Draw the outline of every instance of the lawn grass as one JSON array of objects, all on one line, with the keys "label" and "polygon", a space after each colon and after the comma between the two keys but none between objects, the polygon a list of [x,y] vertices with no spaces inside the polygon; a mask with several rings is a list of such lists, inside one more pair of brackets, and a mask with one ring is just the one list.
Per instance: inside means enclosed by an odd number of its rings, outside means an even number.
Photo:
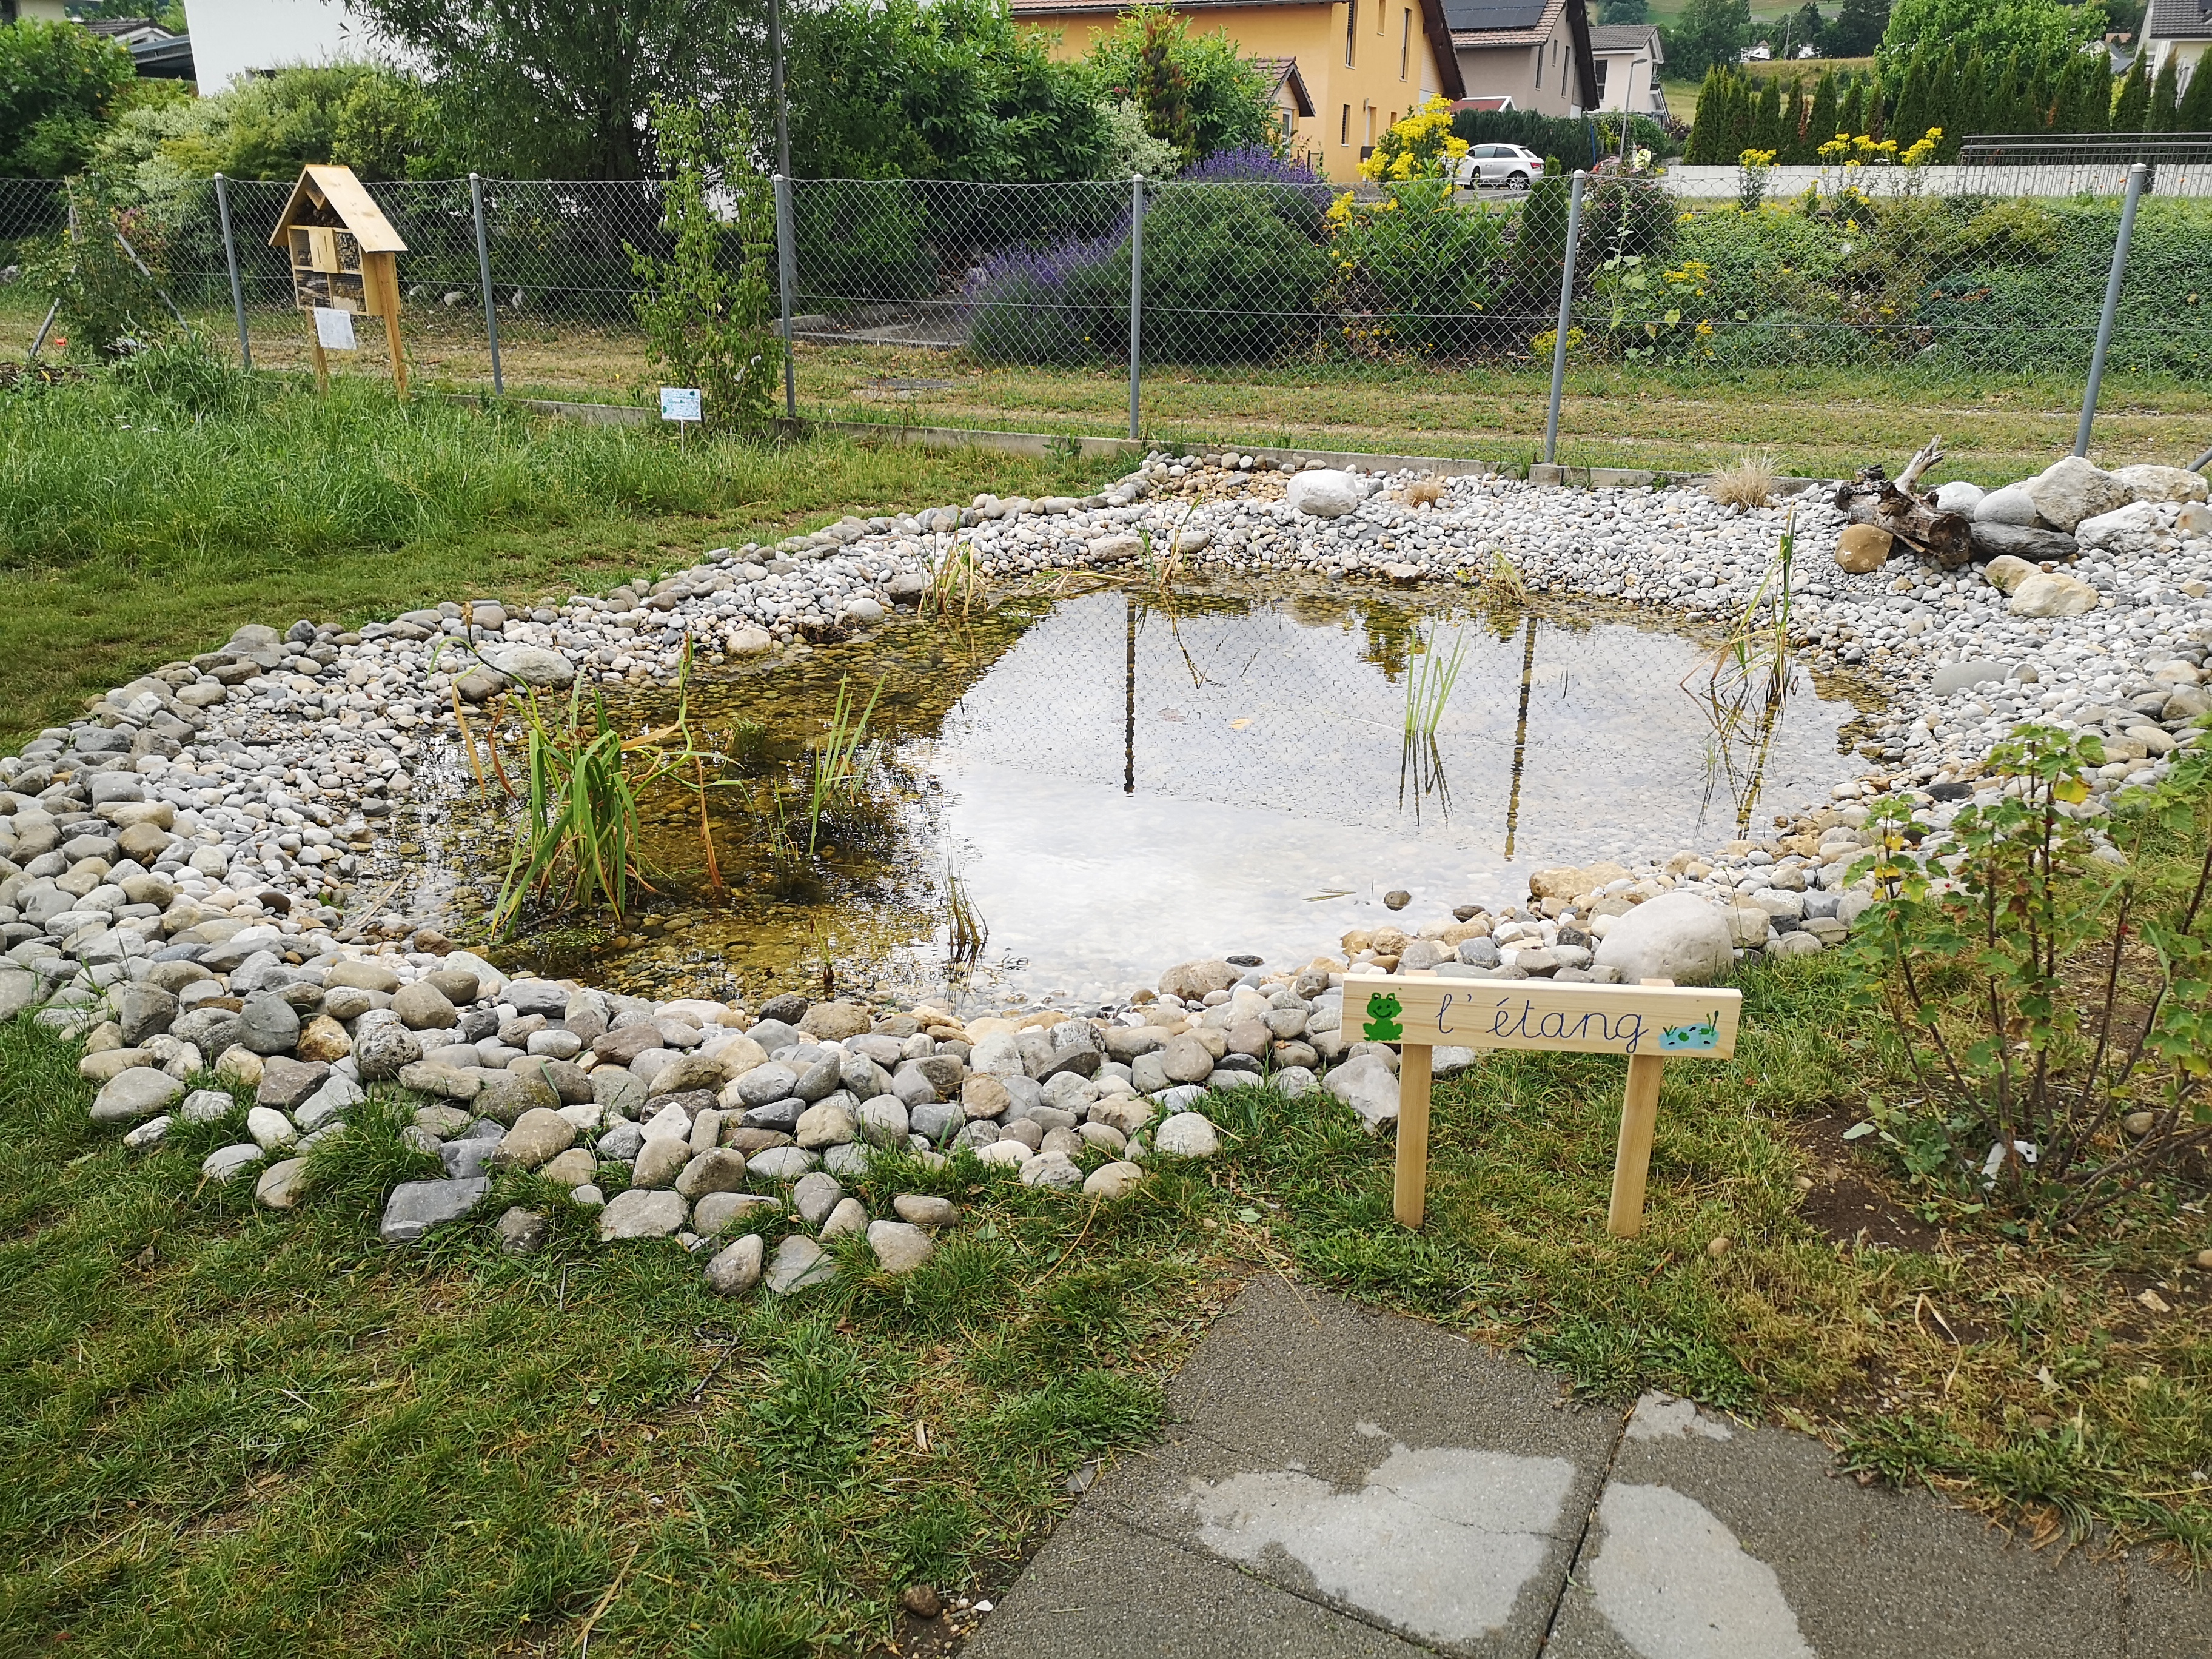
[{"label": "lawn grass", "polygon": [[[1746,451],[1773,447],[1786,471],[1803,476],[1846,477],[1872,461],[1896,468],[1933,433],[1943,434],[1949,459],[1940,477],[2000,484],[2037,471],[2070,451],[2083,388],[2069,375],[1941,375],[1902,367],[1828,369],[1785,362],[1749,369],[1635,368],[1570,359],[1557,459],[1567,465],[1704,471],[1725,465]],[[1548,397],[1548,358],[1513,364],[1348,363],[1206,368],[1147,367],[1141,388],[1142,434],[1157,442],[1255,445],[1474,458],[1521,468],[1540,455]],[[985,363],[960,352],[912,347],[801,343],[794,355],[799,409],[805,418],[1114,436],[1127,434],[1127,368],[1114,362],[1078,367]],[[534,318],[502,329],[505,386],[510,397],[651,405],[659,380],[634,331]],[[2212,388],[2113,373],[2106,381],[2091,453],[2112,465],[2150,459],[2181,465],[2202,451],[2212,423]],[[488,390],[490,357],[474,313],[441,308],[409,313],[405,325],[416,387],[426,393]],[[292,317],[255,315],[257,367],[298,376],[308,369],[305,336]],[[371,340],[339,380],[381,386],[388,370]],[[228,350],[228,313],[205,319],[211,341]],[[900,388],[885,381],[945,382]]]},{"label": "lawn grass", "polygon": [[[604,1601],[591,1645],[605,1655],[776,1655],[862,1649],[890,1635],[904,1583],[989,1591],[1070,1500],[1066,1483],[1088,1460],[1140,1442],[1158,1419],[1160,1380],[1245,1274],[1279,1269],[1528,1354],[1609,1401],[1653,1385],[1825,1434],[1845,1461],[2048,1531],[2097,1525],[2203,1558],[2212,1547],[2212,1358],[2201,1316],[2146,1321],[2131,1290],[2152,1276],[2173,1287],[2203,1217],[2137,1215],[2088,1239],[2010,1241],[1968,1206],[1926,1200],[1930,1249],[1859,1249],[1822,1237],[1799,1212],[1807,1124],[1857,1098],[1893,1063],[1880,1029],[1839,1013],[1842,967],[1827,955],[1753,975],[1737,1056],[1668,1073],[1644,1232],[1623,1241],[1603,1231],[1621,1068],[1599,1057],[1502,1054],[1437,1087],[1428,1225],[1409,1235],[1390,1221],[1390,1140],[1367,1137],[1348,1109],[1249,1091],[1214,1099],[1229,1150],[1213,1164],[1158,1168],[1133,1200],[1099,1209],[959,1164],[872,1175],[861,1194],[878,1214],[896,1190],[943,1191],[965,1208],[934,1261],[907,1279],[881,1278],[850,1243],[836,1284],[794,1298],[715,1299],[673,1244],[599,1246],[591,1218],[531,1177],[508,1173],[479,1219],[405,1250],[374,1242],[383,1192],[424,1166],[396,1138],[402,1115],[363,1109],[352,1145],[297,1213],[276,1216],[197,1179],[197,1158],[240,1125],[206,1125],[140,1158],[90,1125],[70,1047],[27,1024],[0,1030],[0,1122],[17,1176],[0,1200],[0,1659],[51,1651],[60,1632],[75,1654],[568,1652]],[[500,1253],[489,1220],[514,1200],[550,1210],[552,1244],[528,1259]],[[1854,1176],[1917,1205],[1868,1162]]]},{"label": "lawn grass", "polygon": [[776,538],[842,516],[969,501],[976,493],[1086,492],[1121,470],[1111,462],[1034,462],[992,453],[929,451],[831,437],[785,448],[677,440],[661,430],[597,427],[426,398],[401,404],[375,385],[343,382],[329,401],[280,383],[254,415],[204,421],[102,385],[0,398],[0,738],[15,738],[72,713],[83,701],[165,661],[216,647],[249,619],[283,627],[301,617],[354,623],[447,599],[544,599],[685,563],[715,546]]}]

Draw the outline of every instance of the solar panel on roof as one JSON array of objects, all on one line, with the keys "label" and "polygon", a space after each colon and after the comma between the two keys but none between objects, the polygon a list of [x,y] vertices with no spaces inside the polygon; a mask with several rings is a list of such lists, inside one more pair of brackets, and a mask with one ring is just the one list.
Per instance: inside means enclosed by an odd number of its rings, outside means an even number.
[{"label": "solar panel on roof", "polygon": [[1540,22],[1547,9],[1546,0],[1445,0],[1444,9],[1448,27],[1454,32],[1520,30],[1534,27]]}]

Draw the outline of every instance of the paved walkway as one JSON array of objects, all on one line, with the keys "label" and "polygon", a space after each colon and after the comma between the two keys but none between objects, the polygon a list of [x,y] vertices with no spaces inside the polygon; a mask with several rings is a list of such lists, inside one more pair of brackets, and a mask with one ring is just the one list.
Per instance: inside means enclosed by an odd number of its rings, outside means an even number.
[{"label": "paved walkway", "polygon": [[1832,1478],[1827,1451],[1808,1437],[1728,1420],[1655,1394],[1627,1411],[1570,1401],[1553,1376],[1411,1320],[1375,1313],[1271,1276],[1247,1287],[1169,1389],[1173,1424],[1158,1446],[1121,1458],[1085,1496],[968,1645],[969,1659],[1413,1659],[1429,1653],[1533,1659],[2212,1659],[2212,1584],[2196,1588],[2138,1556],[2116,1561],[2025,1547],[1932,1498]]}]

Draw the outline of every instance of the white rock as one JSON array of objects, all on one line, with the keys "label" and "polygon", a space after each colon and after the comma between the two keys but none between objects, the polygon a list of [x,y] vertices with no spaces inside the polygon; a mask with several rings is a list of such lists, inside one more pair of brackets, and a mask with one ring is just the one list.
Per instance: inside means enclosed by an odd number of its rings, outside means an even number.
[{"label": "white rock", "polygon": [[2095,587],[2063,573],[2039,571],[2021,580],[2008,601],[2008,610],[2014,615],[2030,618],[2069,617],[2086,615],[2097,608],[2099,596]]},{"label": "white rock", "polygon": [[2099,550],[2136,557],[2154,551],[2162,526],[2158,506],[2149,502],[2138,502],[2087,519],[2075,526],[2075,533],[2078,547],[2086,551]]},{"label": "white rock", "polygon": [[1398,1079],[1385,1060],[1372,1053],[1359,1056],[1328,1071],[1322,1085],[1328,1094],[1356,1109],[1370,1133],[1376,1133],[1384,1123],[1395,1121],[1401,1105]]},{"label": "white rock", "polygon": [[2039,517],[2057,529],[2070,532],[2082,521],[2127,505],[2135,496],[2126,483],[2078,457],[2068,456],[2020,486],[2033,502]]},{"label": "white rock", "polygon": [[1954,481],[1942,485],[1935,491],[1936,505],[1940,512],[1970,515],[1988,493],[1982,486],[1966,481]]},{"label": "white rock", "polygon": [[1294,510],[1314,517],[1335,518],[1352,514],[1365,497],[1364,481],[1352,472],[1329,469],[1316,469],[1300,472],[1292,477],[1285,491],[1285,501]]},{"label": "white rock", "polygon": [[1168,1117],[1158,1127],[1152,1138],[1156,1152],[1204,1159],[1217,1155],[1221,1146],[1212,1121],[1198,1112],[1183,1112]]},{"label": "white rock", "polygon": [[1695,894],[1675,892],[1653,897],[1618,918],[1595,952],[1595,964],[1617,969],[1624,983],[1632,985],[1646,978],[1666,978],[1679,985],[1711,985],[1727,975],[1734,961],[1729,926],[1715,907]]},{"label": "white rock", "polygon": [[2128,485],[2139,502],[2207,501],[2212,485],[2203,474],[2177,467],[2157,465],[2135,465],[2115,469],[2112,475]]}]

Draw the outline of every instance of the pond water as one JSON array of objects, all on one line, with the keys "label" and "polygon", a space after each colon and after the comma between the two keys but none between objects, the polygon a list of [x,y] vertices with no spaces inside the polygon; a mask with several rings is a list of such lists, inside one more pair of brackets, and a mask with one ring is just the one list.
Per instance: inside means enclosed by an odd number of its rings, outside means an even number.
[{"label": "pond water", "polygon": [[[1410,890],[1419,920],[1465,903],[1518,902],[1533,868],[1716,847],[1767,811],[1827,793],[1868,698],[1849,687],[1801,684],[1777,719],[1718,725],[1706,697],[1713,646],[1624,611],[1534,603],[1486,610],[1464,595],[1273,586],[1263,591],[1218,586],[1163,596],[1120,589],[1012,599],[963,622],[906,623],[773,666],[700,672],[688,699],[694,738],[725,757],[704,796],[724,891],[704,880],[698,791],[661,787],[647,814],[656,895],[628,922],[532,917],[504,956],[624,988],[755,997],[792,986],[946,990],[948,876],[989,931],[975,969],[952,988],[989,998],[1119,995],[1178,959],[1234,951],[1303,963],[1349,927],[1375,925],[1390,889]],[[813,857],[805,855],[805,772],[844,682],[861,702],[881,681],[869,728],[880,744],[864,803],[828,816]],[[463,811],[434,831],[444,861],[465,872],[462,904],[482,904],[506,833],[498,812]],[[1408,699],[1458,664],[1431,733],[1407,739]],[[670,720],[673,692],[610,704],[627,729]]]}]

